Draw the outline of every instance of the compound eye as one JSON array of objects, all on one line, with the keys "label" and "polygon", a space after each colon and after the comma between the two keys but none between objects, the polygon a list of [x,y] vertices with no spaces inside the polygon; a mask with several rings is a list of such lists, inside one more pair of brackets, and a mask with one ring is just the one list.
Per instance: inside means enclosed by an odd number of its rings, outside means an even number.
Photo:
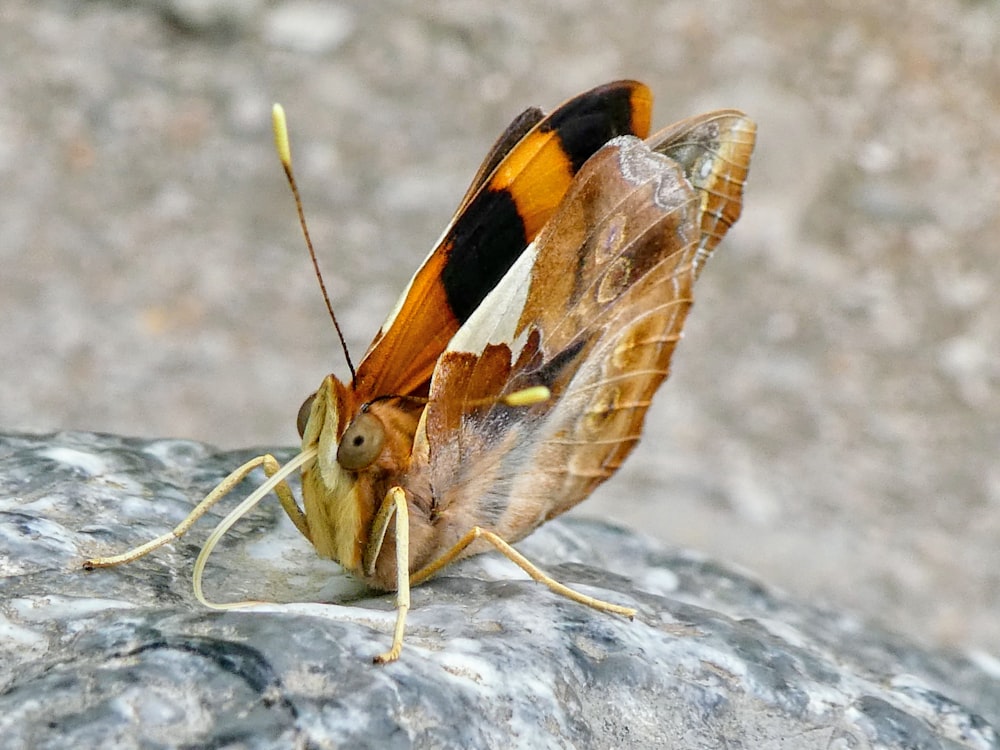
[{"label": "compound eye", "polygon": [[307,397],[298,410],[297,419],[297,427],[300,438],[304,438],[304,433],[309,419],[314,401],[316,397],[314,393]]},{"label": "compound eye", "polygon": [[340,441],[337,453],[337,462],[345,469],[352,471],[358,471],[371,465],[379,455],[383,447],[385,436],[385,427],[379,418],[367,411],[361,411],[347,428]]}]

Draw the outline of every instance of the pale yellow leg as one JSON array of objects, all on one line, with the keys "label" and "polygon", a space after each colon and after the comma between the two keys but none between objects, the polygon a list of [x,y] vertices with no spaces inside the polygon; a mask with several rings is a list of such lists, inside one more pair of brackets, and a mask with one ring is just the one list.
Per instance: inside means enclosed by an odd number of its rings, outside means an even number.
[{"label": "pale yellow leg", "polygon": [[[277,496],[282,507],[299,532],[311,543],[311,539],[305,514],[300,508],[296,501],[291,489],[286,482],[282,481],[274,487],[274,491]],[[263,457],[265,461],[264,466],[265,475],[270,478],[279,470],[280,465],[272,455],[268,454]]]},{"label": "pale yellow leg", "polygon": [[[83,568],[89,570],[129,563],[161,547],[182,537],[207,511],[224,497],[252,471],[259,466],[263,466],[266,476],[271,477],[281,466],[272,455],[268,454],[255,458],[242,465],[230,474],[199,503],[186,518],[171,531],[121,554],[84,560]],[[274,488],[282,506],[300,532],[309,539],[304,513],[298,507],[290,488],[283,482]]]},{"label": "pale yellow leg", "polygon": [[436,560],[410,576],[410,583],[417,585],[434,575],[456,559],[470,544],[481,538],[489,542],[499,551],[528,574],[532,579],[545,585],[555,592],[571,600],[604,612],[622,615],[631,620],[636,615],[636,610],[600,600],[580,593],[558,582],[539,569],[499,536],[495,533],[476,526],[468,532],[449,550]]},{"label": "pale yellow leg", "polygon": [[386,494],[372,523],[368,541],[363,556],[362,563],[364,574],[369,577],[373,575],[378,557],[383,545],[389,524],[396,511],[396,498],[397,492],[405,492],[398,486],[390,489]]},{"label": "pale yellow leg", "polygon": [[374,564],[390,519],[395,514],[396,520],[395,529],[397,580],[397,614],[391,647],[388,651],[374,657],[374,662],[384,664],[398,659],[402,650],[406,618],[410,603],[410,587],[408,543],[408,511],[405,493],[399,486],[391,488],[383,502],[375,521],[373,539],[378,541],[374,551],[368,564],[374,569]]}]

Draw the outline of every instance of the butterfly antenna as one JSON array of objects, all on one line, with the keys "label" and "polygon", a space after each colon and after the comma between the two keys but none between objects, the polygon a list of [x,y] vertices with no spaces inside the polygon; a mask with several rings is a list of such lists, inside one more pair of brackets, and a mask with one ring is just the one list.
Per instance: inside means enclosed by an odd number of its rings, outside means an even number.
[{"label": "butterfly antenna", "polygon": [[294,199],[301,227],[325,303],[338,335],[351,375],[352,385],[356,379],[356,372],[343,334],[335,314],[319,267],[317,258],[305,220],[303,207],[296,181],[293,173],[290,149],[285,115],[282,105],[275,103],[272,110],[272,122],[276,148]]}]

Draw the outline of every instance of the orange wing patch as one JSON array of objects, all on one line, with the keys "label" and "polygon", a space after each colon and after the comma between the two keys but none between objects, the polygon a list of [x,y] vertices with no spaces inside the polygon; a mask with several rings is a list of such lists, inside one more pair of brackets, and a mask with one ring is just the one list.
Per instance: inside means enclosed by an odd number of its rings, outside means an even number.
[{"label": "orange wing patch", "polygon": [[[357,370],[356,388],[372,395],[426,395],[435,363],[450,339],[531,242],[561,202],[579,168],[610,139],[623,133],[646,137],[651,123],[652,94],[645,85],[632,81],[620,81],[599,87],[568,101],[532,127],[512,146],[505,132],[484,164],[497,161],[496,167],[475,194],[464,203],[444,238],[413,278],[398,307],[375,338]],[[524,127],[523,115],[510,126],[508,133]]]}]

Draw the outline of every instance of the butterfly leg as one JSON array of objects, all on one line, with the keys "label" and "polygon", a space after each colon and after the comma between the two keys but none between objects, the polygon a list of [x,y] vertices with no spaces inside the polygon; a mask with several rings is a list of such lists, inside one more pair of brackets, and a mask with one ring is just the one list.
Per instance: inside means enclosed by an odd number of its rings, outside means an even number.
[{"label": "butterfly leg", "polygon": [[405,493],[401,487],[396,486],[391,488],[385,497],[373,523],[370,541],[364,556],[364,566],[368,576],[372,573],[390,521],[395,516],[395,543],[397,575],[397,615],[394,629],[392,645],[388,651],[374,657],[373,662],[384,664],[398,659],[402,649],[406,618],[410,605],[409,554],[408,550],[409,536],[408,510]]},{"label": "butterfly leg", "polygon": [[498,535],[481,527],[475,526],[468,532],[450,549],[436,560],[410,576],[410,583],[416,585],[431,577],[456,559],[470,544],[479,539],[484,539],[536,581],[545,585],[554,592],[571,600],[604,612],[622,615],[632,620],[637,610],[601,600],[580,593],[566,586],[543,572]]},{"label": "butterfly leg", "polygon": [[[224,497],[252,471],[259,466],[263,466],[266,476],[271,477],[281,466],[272,455],[267,454],[252,459],[235,470],[218,484],[191,512],[182,522],[169,532],[123,553],[116,555],[88,559],[83,562],[84,569],[89,570],[128,563],[140,558],[161,547],[182,537],[207,511]],[[282,506],[300,532],[309,537],[304,515],[299,508],[288,485],[283,482],[274,489]]]}]

